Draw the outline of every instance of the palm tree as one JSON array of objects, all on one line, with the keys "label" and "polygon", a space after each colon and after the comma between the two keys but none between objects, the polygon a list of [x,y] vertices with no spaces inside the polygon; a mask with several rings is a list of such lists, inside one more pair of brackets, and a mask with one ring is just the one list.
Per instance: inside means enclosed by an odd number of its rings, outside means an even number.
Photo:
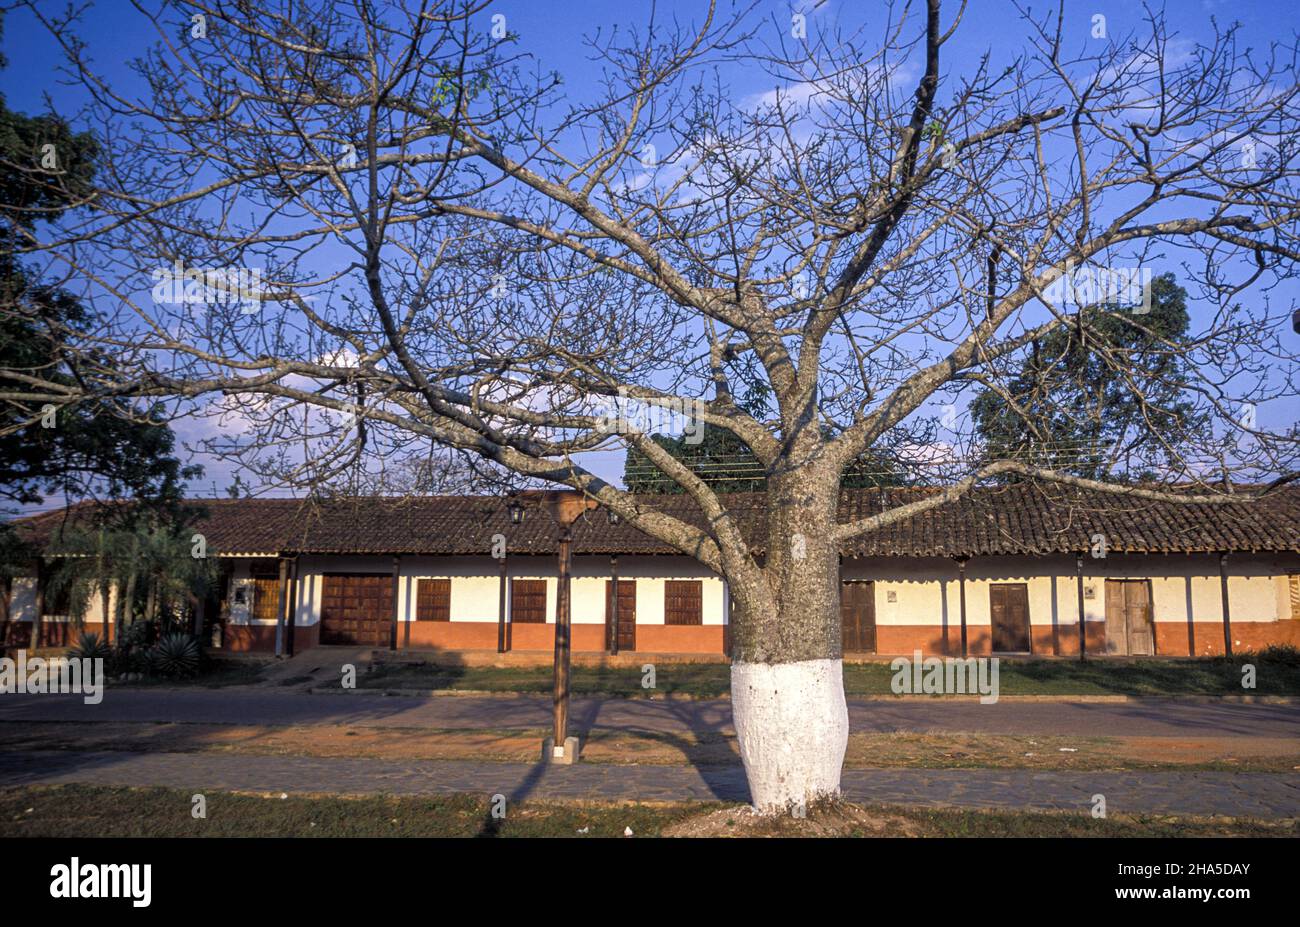
[{"label": "palm tree", "polygon": [[[82,626],[93,595],[98,592],[105,607],[105,622],[108,617],[109,590],[114,586],[121,591],[114,610],[115,638],[120,644],[125,625],[141,618],[153,623],[163,617],[168,624],[184,623],[197,598],[205,596],[218,577],[214,558],[193,556],[185,525],[152,517],[127,520],[124,524],[68,529],[48,551],[55,563],[48,576],[48,593],[57,596],[66,594],[70,613],[78,626]],[[145,598],[143,610],[137,606],[141,589]]]}]

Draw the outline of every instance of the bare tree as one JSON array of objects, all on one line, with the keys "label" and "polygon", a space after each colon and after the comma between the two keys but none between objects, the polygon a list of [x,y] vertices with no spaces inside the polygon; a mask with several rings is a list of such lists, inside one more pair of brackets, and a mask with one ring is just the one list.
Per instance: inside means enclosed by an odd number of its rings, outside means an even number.
[{"label": "bare tree", "polygon": [[[837,793],[848,728],[841,673],[838,558],[845,541],[956,498],[983,480],[1012,474],[1158,500],[1239,500],[1234,484],[1292,473],[1298,436],[1264,429],[1252,409],[1295,394],[1295,352],[1280,341],[1287,307],[1269,308],[1269,289],[1293,276],[1296,256],[1296,46],[1241,52],[1231,28],[1201,46],[1175,39],[1159,14],[1107,39],[1076,13],[1023,14],[1013,55],[961,47],[963,11],[931,0],[873,11],[860,29],[711,8],[692,24],[647,17],[588,40],[604,79],[575,88],[525,52],[503,16],[477,2],[378,4],[179,3],[145,11],[158,25],[159,42],[138,64],[138,87],[118,90],[93,70],[71,20],[31,9],[63,44],[105,152],[93,193],[30,237],[28,250],[83,284],[106,318],[94,337],[69,333],[85,352],[77,387],[41,380],[1,397],[16,416],[103,396],[151,396],[239,419],[232,448],[284,479],[315,484],[409,456],[467,453],[497,475],[571,486],[726,578],[733,596],[733,710],[755,805],[769,811]],[[978,389],[1004,390],[1038,339],[1080,321],[1083,302],[1142,326],[1141,281],[1177,266],[1198,305],[1191,336],[1166,348],[1192,360],[1191,405],[1216,425],[1193,437],[1163,423],[1146,437],[1165,482],[1135,484],[1121,466],[1097,481],[1022,460],[953,456],[939,492],[846,524],[836,520],[841,472],[869,452],[963,444],[959,407]],[[723,496],[623,415],[628,400],[659,411],[680,410],[737,436],[766,476],[766,534],[751,548]],[[699,517],[679,519],[595,476],[584,454],[633,446],[686,491]],[[735,398],[742,372],[762,378],[776,407],[771,421],[749,414]],[[775,92],[747,97],[731,84],[761,74]],[[1122,374],[1134,361],[1094,346]],[[95,368],[95,351],[112,352],[113,370]],[[221,269],[244,271],[242,290]]]}]

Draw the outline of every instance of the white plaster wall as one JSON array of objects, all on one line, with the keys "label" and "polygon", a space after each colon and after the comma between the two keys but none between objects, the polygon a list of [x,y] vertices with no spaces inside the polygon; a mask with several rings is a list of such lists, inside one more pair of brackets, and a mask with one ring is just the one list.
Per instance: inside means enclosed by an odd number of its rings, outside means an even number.
[{"label": "white plaster wall", "polygon": [[[414,621],[419,578],[446,578],[451,580],[451,621],[496,621],[499,599],[499,562],[489,557],[433,557],[403,556],[399,579],[399,620]],[[702,583],[702,623],[719,626],[727,621],[727,596],[724,582],[690,557],[625,556],[618,559],[619,579],[637,581],[637,624],[664,624],[664,580],[669,579],[700,579]],[[308,626],[319,622],[323,573],[348,572],[391,574],[391,557],[305,555],[299,558],[299,581],[296,625]],[[571,581],[572,611],[574,624],[603,624],[605,619],[605,585],[611,574],[608,556],[580,556],[574,558]],[[541,579],[547,582],[547,623],[555,622],[558,570],[553,556],[507,557],[507,579]],[[234,582],[250,582],[247,563],[235,572]],[[241,623],[248,620],[245,608]],[[510,597],[507,592],[507,622]]]},{"label": "white plaster wall", "polygon": [[[267,624],[267,622],[252,619],[251,614],[253,591],[253,581],[251,575],[251,564],[249,560],[233,560],[230,587],[227,591],[227,601],[228,605],[227,620],[233,625]],[[240,603],[236,602],[236,590],[244,589],[244,601]]]},{"label": "white plaster wall", "polygon": [[11,620],[24,621],[33,621],[36,614],[36,577],[20,576],[12,579],[10,606]]},{"label": "white plaster wall", "polygon": [[[1105,578],[1150,578],[1154,613],[1156,621],[1185,623],[1190,613],[1197,623],[1219,623],[1223,620],[1217,555],[1120,555],[1085,559],[1085,617],[1089,622],[1105,621]],[[844,579],[875,580],[877,625],[940,625],[960,622],[957,564],[943,558],[848,558],[844,565]],[[1073,625],[1078,621],[1076,568],[1073,557],[972,557],[967,566],[967,622],[969,626],[990,625],[989,586],[994,583],[1026,583],[1032,626]],[[1300,556],[1240,555],[1228,557],[1228,584],[1233,620],[1273,621],[1289,617],[1289,593],[1286,574],[1300,571]],[[891,591],[896,601],[888,601]]]},{"label": "white plaster wall", "polygon": [[[34,576],[20,576],[12,578],[10,602],[10,619],[16,621],[34,621],[36,613],[36,580]],[[102,623],[105,619],[105,609],[100,590],[96,588],[88,601],[83,619],[86,623]],[[118,597],[116,585],[110,584],[107,613],[111,620]],[[47,615],[42,619],[46,622],[67,622],[73,620],[69,615]]]},{"label": "white plaster wall", "polygon": [[[1218,559],[1216,555],[1113,555],[1103,559],[1085,559],[1085,612],[1088,622],[1105,621],[1105,578],[1151,578],[1156,621],[1186,622],[1190,611],[1197,623],[1221,623]],[[956,625],[960,622],[957,566],[946,558],[849,558],[844,561],[843,578],[875,581],[877,625]],[[1075,625],[1078,619],[1074,558],[977,557],[967,563],[967,625],[989,626],[989,584],[1024,582],[1028,589],[1031,623],[1036,626]],[[451,621],[493,621],[497,619],[499,566],[491,557],[406,557],[401,560],[399,595],[401,620],[415,620],[417,579],[451,578]],[[726,624],[728,599],[725,583],[692,558],[673,556],[623,556],[618,558],[618,576],[637,583],[637,623],[651,625],[664,623],[664,581],[670,579],[701,579],[704,625]],[[1300,572],[1300,556],[1238,556],[1229,557],[1229,584],[1233,620],[1272,621],[1289,617],[1288,573]],[[331,572],[391,573],[390,556],[301,556],[296,618],[299,627],[318,623],[323,573]],[[608,556],[575,556],[571,582],[575,624],[603,624],[605,608],[605,584],[611,573]],[[547,622],[555,622],[557,573],[553,556],[507,558],[508,578],[542,579],[547,582]],[[34,581],[22,577],[14,579],[14,616],[35,612]],[[251,585],[250,562],[234,561],[234,585]],[[230,619],[237,624],[249,623],[249,606],[235,606],[231,589]]]},{"label": "white plaster wall", "polygon": [[[619,556],[617,565],[618,579],[636,581],[637,625],[664,625],[665,580],[700,580],[702,596],[702,625],[723,625],[728,621],[726,583],[696,560],[683,556]],[[610,577],[609,557],[575,557],[574,572],[574,622],[603,624],[605,609],[605,583]]]}]

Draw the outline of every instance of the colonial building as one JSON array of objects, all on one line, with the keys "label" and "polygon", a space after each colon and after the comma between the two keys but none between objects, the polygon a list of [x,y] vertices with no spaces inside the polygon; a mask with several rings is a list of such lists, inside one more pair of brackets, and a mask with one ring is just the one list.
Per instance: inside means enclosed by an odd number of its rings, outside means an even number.
[{"label": "colonial building", "polygon": [[[726,583],[696,562],[565,492],[515,497],[301,500],[282,499],[194,500],[202,512],[192,528],[221,567],[218,588],[194,610],[203,634],[217,649],[287,653],[329,644],[436,650],[550,650],[554,644],[564,524],[570,521],[572,648],[665,654],[726,654],[730,605]],[[1205,655],[1300,642],[1300,490],[1283,489],[1255,502],[1213,506],[1172,504],[1057,487],[1015,485],[981,490],[845,544],[842,562],[842,613],[846,654],[943,653],[1077,655],[1081,610],[1088,652],[1118,655]],[[38,563],[7,588],[3,618],[6,642],[25,643],[39,608],[42,644],[65,643],[77,628],[100,630],[106,608],[114,614],[116,591],[77,621],[42,592]],[[88,508],[76,506],[20,521],[19,533],[42,550],[56,550],[58,537],[86,518]],[[845,491],[840,520],[855,519],[921,497],[927,489]],[[763,497],[736,493],[725,498],[761,557]],[[646,496],[644,503],[695,521],[689,501],[682,496]]]}]

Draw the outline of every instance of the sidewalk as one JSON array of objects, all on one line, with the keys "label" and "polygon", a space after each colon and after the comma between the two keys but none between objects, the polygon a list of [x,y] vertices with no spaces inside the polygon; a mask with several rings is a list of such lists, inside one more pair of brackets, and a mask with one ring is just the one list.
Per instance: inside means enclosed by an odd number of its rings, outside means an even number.
[{"label": "sidewalk", "polygon": [[[230,723],[257,725],[336,724],[439,729],[503,729],[548,728],[551,722],[551,700],[544,696],[463,697],[453,698],[394,696],[360,697],[317,695],[271,688],[110,690],[100,705],[87,705],[76,695],[0,695],[0,721],[28,721]],[[851,728],[854,732],[891,732],[1162,736],[1272,737],[1300,739],[1300,705],[1222,702],[1194,702],[1159,699],[1118,702],[1006,701],[993,705],[919,697],[910,699],[848,699]],[[576,734],[596,730],[733,733],[729,699],[663,700],[579,697],[572,700],[570,718]]]},{"label": "sidewalk", "polygon": [[[0,755],[0,786],[71,783],[306,794],[504,794],[512,802],[528,799],[671,801],[701,800],[746,801],[748,796],[742,767],[648,767],[581,764],[569,767],[471,761],[392,761],[360,759],[57,751],[27,751]],[[1293,775],[1208,772],[1039,772],[1019,770],[961,770],[872,769],[843,771],[844,796],[855,802],[914,806],[1089,811],[1095,794],[1105,795],[1108,813],[1151,813],[1283,818],[1300,816],[1300,779]]]}]

